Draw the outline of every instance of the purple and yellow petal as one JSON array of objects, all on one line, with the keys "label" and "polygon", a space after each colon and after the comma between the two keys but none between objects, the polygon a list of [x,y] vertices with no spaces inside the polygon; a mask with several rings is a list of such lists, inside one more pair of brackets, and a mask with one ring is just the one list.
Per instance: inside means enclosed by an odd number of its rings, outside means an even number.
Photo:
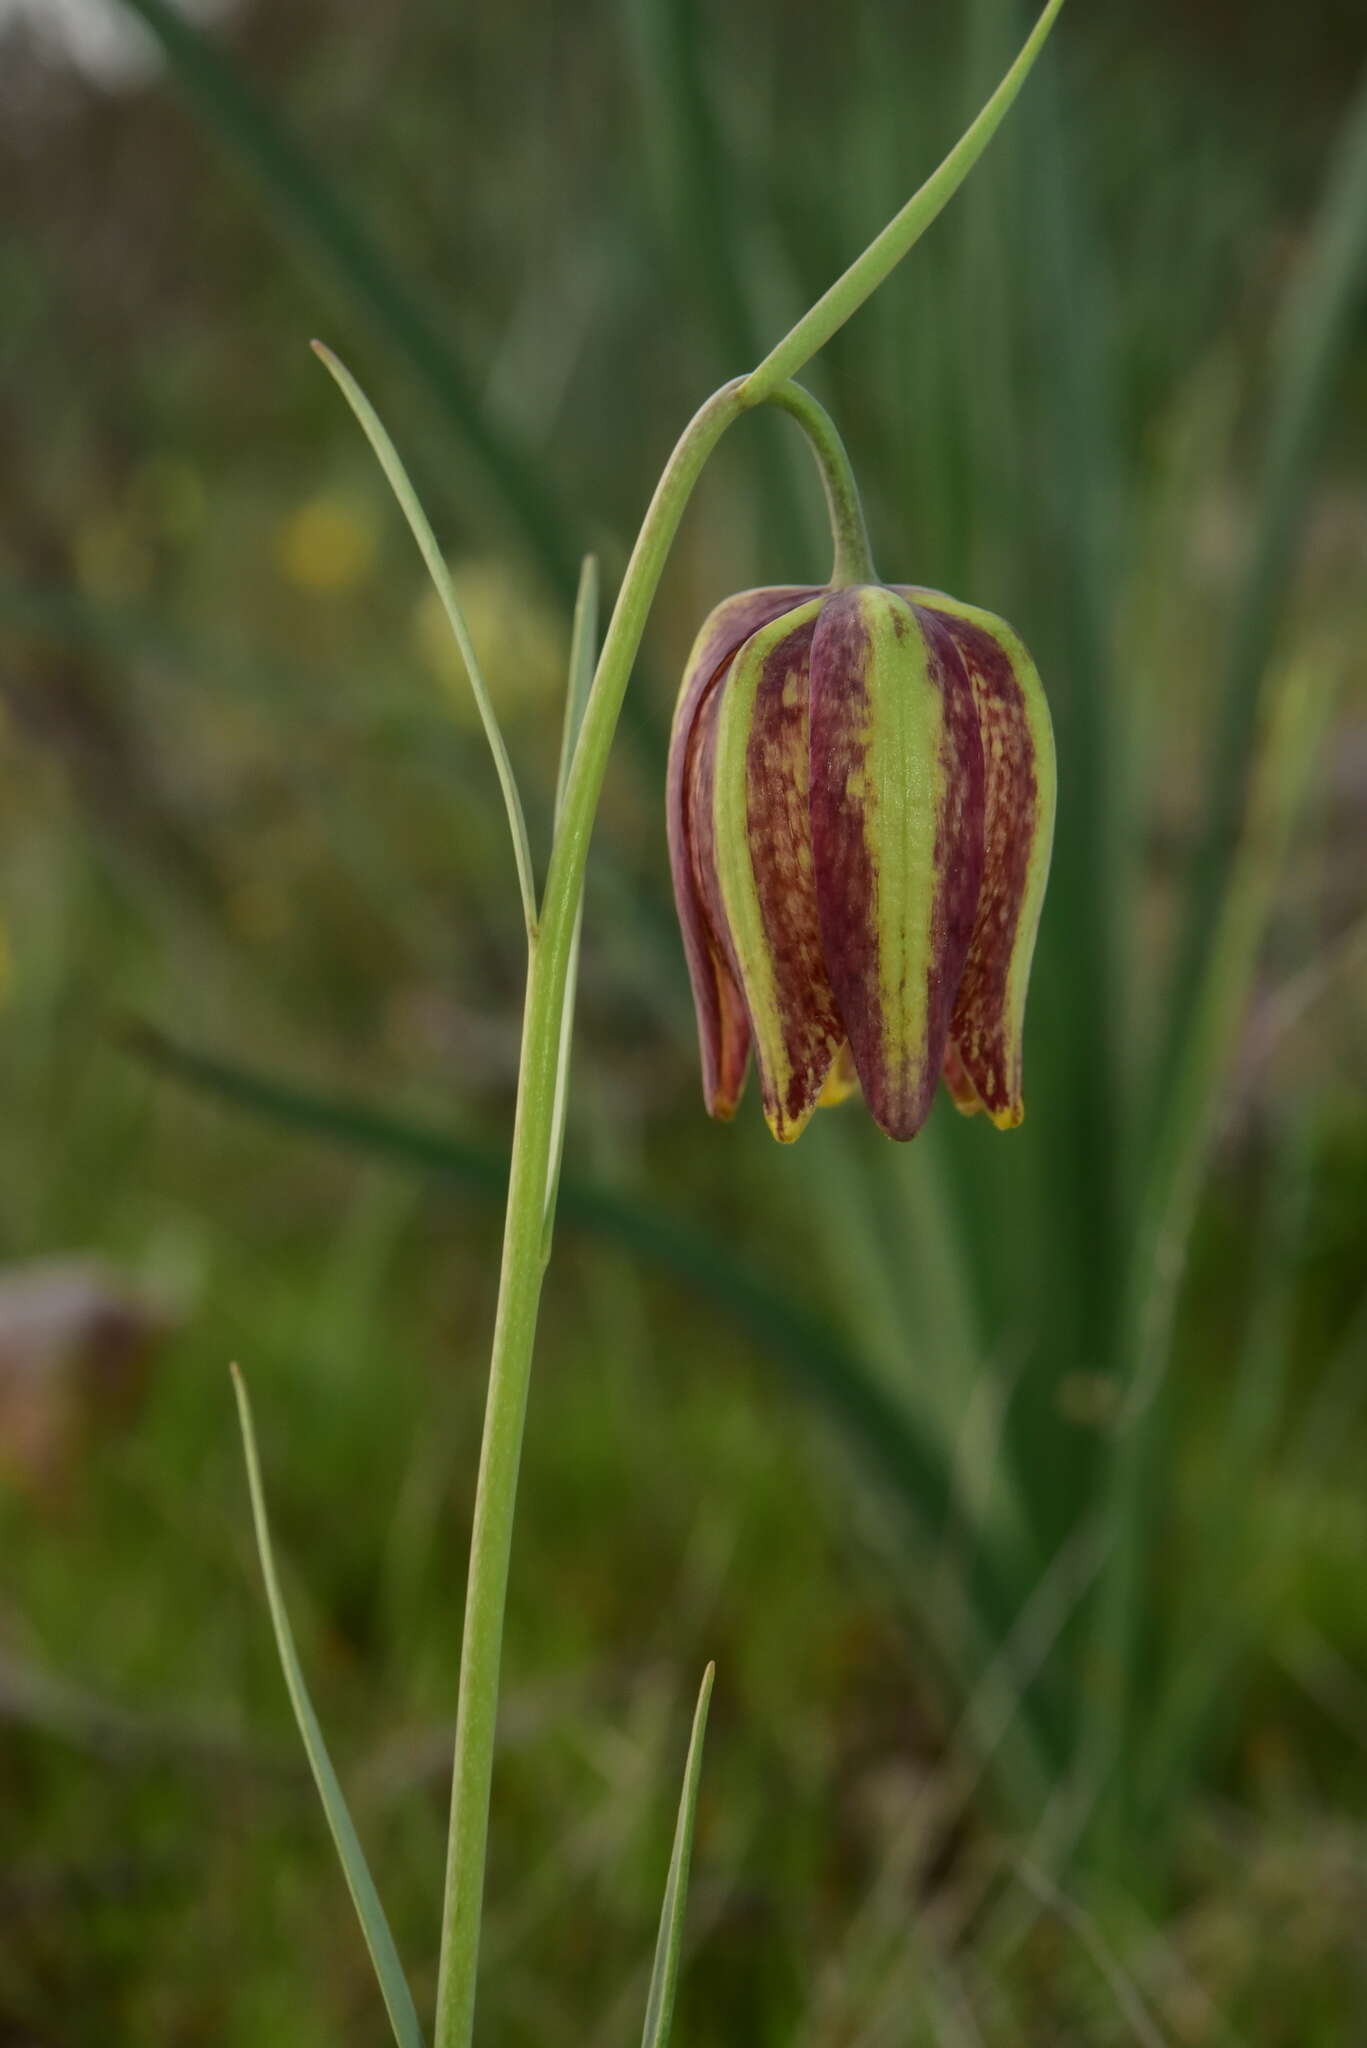
[{"label": "purple and yellow petal", "polygon": [[846,1039],[837,1050],[822,1087],[816,1107],[825,1109],[838,1106],[860,1091],[860,1084],[849,1043]]},{"label": "purple and yellow petal", "polygon": [[952,1035],[946,1047],[943,1071],[944,1083],[956,1109],[963,1115],[970,1116],[983,1112],[983,1104],[965,1070]]},{"label": "purple and yellow petal", "polygon": [[713,814],[716,873],[730,964],[743,994],[759,1069],[766,1116],[776,1137],[786,1142],[797,1138],[820,1098],[834,1056],[845,1036],[825,969],[814,888],[809,807],[808,691],[813,626],[822,605],[819,597],[762,628],[738,651],[717,698]]},{"label": "purple and yellow petal", "polygon": [[711,1115],[725,1121],[733,1116],[743,1089],[750,1053],[750,1031],[744,1000],[731,968],[717,878],[714,816],[715,738],[723,683],[719,679],[702,699],[689,737],[685,767],[682,853],[687,866],[688,898],[694,925],[683,919],[699,1025],[705,1103]]},{"label": "purple and yellow petal", "polygon": [[743,591],[720,602],[708,616],[695,639],[683,674],[672,725],[667,803],[669,816],[674,817],[682,765],[681,741],[690,730],[704,695],[722,674],[744,642],[757,630],[782,614],[812,600],[818,593],[812,586],[779,586]]},{"label": "purple and yellow petal", "polygon": [[811,662],[811,835],[823,960],[869,1108],[889,1137],[912,1137],[928,1115],[943,1063],[952,1009],[972,934],[982,869],[984,790],[982,752],[972,690],[953,639],[944,624],[880,585],[837,591],[823,606],[814,632]]},{"label": "purple and yellow petal", "polygon": [[940,1076],[958,1109],[1007,1128],[1020,1120],[1022,1014],[1052,843],[1055,779],[1051,726],[1038,677],[1018,637],[999,619],[932,590],[867,585],[833,591],[800,586],[744,592],[716,608],[696,641],[682,685],[671,740],[668,813],[671,861],[700,1031],[707,1107],[718,1117],[734,1112],[754,1043],[768,1121],[779,1139],[795,1139],[814,1109],[861,1089],[887,1134],[906,1140],[925,1122]]},{"label": "purple and yellow petal", "polygon": [[1013,1128],[1024,1115],[1021,1078],[1023,1022],[1030,969],[1050,863],[1055,809],[1056,777],[1052,725],[1037,671],[1017,634],[996,616],[930,591],[907,591],[913,602],[940,620],[952,637],[971,681],[985,764],[984,878],[973,933],[952,1017],[953,1042],[965,1073],[984,1109],[999,1128]]},{"label": "purple and yellow petal", "polygon": [[[691,818],[699,811],[690,788],[699,766],[698,719],[708,694],[716,688],[737,648],[760,626],[813,595],[809,586],[746,591],[717,605],[699,633],[686,668],[674,718],[668,770],[667,818],[671,871],[697,1017],[702,1060],[704,1097],[710,1114],[725,1119],[733,1115],[743,1087],[749,1052],[749,1030],[742,999],[704,908],[698,868],[711,860],[708,852],[700,863]],[[706,832],[710,834],[710,796],[702,808]]]}]

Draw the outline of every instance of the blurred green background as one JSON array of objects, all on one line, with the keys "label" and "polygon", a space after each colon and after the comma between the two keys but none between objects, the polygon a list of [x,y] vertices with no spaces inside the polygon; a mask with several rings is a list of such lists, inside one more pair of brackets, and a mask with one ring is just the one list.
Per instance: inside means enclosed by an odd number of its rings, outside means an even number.
[{"label": "blurred green background", "polygon": [[[728,590],[825,573],[820,494],[790,422],[747,420],[708,470],[666,577],[624,721],[591,867],[565,1188],[532,1399],[513,1587],[480,2027],[507,2048],[636,2038],[694,1686],[717,1658],[678,2040],[724,2044],[1346,2043],[1367,2037],[1367,1096],[1363,798],[1367,777],[1367,34],[1357,1],[1077,3],[982,167],[904,267],[811,369],[863,479],[881,569],[1005,612],[1038,656],[1060,731],[1060,831],[1027,1031],[1027,1125],[1005,1138],[940,1110],[913,1147],[891,1149],[853,1105],[780,1152],[751,1102],[730,1131],[706,1123],[664,856],[661,769],[674,681],[701,614]],[[321,333],[369,386],[428,499],[501,709],[544,862],[575,565],[594,547],[611,592],[663,457],[702,395],[755,360],[931,168],[1004,69],[1030,18],[1013,0],[407,4],[30,0],[0,13],[0,1832],[0,2044],[373,2043],[385,2023],[292,1729],[260,1595],[225,1363],[248,1370],[299,1646],[420,2002],[431,2005],[459,1623],[516,1063],[521,924],[496,782],[422,570],[359,433],[305,344]]]}]

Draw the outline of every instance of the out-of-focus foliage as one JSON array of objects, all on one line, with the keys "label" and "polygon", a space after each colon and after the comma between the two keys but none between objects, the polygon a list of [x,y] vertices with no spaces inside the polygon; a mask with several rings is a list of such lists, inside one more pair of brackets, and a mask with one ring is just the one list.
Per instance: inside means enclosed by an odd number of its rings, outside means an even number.
[{"label": "out-of-focus foliage", "polygon": [[[623,2040],[640,2027],[692,1684],[718,1659],[677,2038],[691,2042],[1349,2041],[1361,2030],[1367,1716],[1363,1221],[1367,1194],[1362,911],[1367,390],[1361,289],[1340,290],[1328,368],[1306,348],[1367,62],[1358,8],[1317,0],[1302,9],[1079,6],[965,194],[811,375],[848,436],[884,573],[958,591],[1017,620],[1052,690],[1064,762],[1058,855],[1027,1035],[1027,1126],[1003,1140],[940,1113],[907,1152],[835,1113],[782,1154],[747,1113],[727,1132],[705,1125],[664,869],[659,766],[674,677],[697,619],[724,589],[822,572],[820,498],[786,421],[746,421],[703,481],[649,632],[591,868],[562,1226],[535,1382],[515,1575],[482,2024],[510,2044]],[[573,561],[596,546],[610,591],[660,462],[700,396],[758,355],[938,158],[1022,34],[1015,6],[513,5],[492,10],[309,0],[230,11],[192,56],[95,81],[15,31],[0,54],[0,1088],[0,1261],[98,1253],[163,1330],[135,1399],[68,1427],[75,1377],[60,1378],[63,1483],[0,1485],[0,1705],[10,1723],[0,1773],[0,2039],[372,2041],[383,2022],[299,1760],[259,1598],[225,1362],[250,1367],[285,1590],[313,1692],[422,2008],[432,1997],[451,1703],[520,1005],[520,917],[496,785],[401,522],[307,340],[321,332],[364,374],[436,518],[522,776],[534,846],[548,844]],[[1260,795],[1226,924],[1209,916],[1177,979],[1195,864],[1249,710]],[[1174,1332],[1148,1341],[1187,1228],[1151,1196],[1166,1143],[1198,1207]],[[1268,451],[1307,365],[1323,426],[1267,496]],[[1164,1136],[1200,990],[1233,1055],[1195,1073]],[[1284,511],[1293,548],[1262,590],[1256,548]],[[1189,1142],[1211,1104],[1211,1171]]]}]

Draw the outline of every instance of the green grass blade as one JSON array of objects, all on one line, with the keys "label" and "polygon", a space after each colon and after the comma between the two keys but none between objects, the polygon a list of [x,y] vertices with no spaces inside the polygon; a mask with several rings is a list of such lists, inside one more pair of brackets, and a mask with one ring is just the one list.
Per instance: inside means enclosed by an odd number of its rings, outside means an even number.
[{"label": "green grass blade", "polygon": [[1191,1027],[1164,1106],[1140,1212],[1121,1337],[1123,1406],[1117,1419],[1105,1509],[1113,1542],[1098,1612],[1095,1711],[1086,1760],[1113,1810],[1107,1846],[1116,1857],[1124,1854],[1124,1820],[1133,1792],[1133,1774],[1120,1768],[1134,1738],[1147,1593],[1145,1570],[1161,1508],[1163,1453],[1169,1417],[1165,1392],[1174,1323],[1201,1183],[1215,1130],[1220,1090],[1248,996],[1275,890],[1339,676],[1336,663],[1314,648],[1272,678],[1239,851],[1193,1002]]},{"label": "green grass blade", "polygon": [[[709,1300],[741,1326],[798,1393],[823,1412],[909,1523],[920,1545],[935,1546],[952,1523],[972,1628],[989,1653],[1012,1626],[1018,1604],[1012,1563],[982,1527],[964,1522],[952,1448],[910,1414],[838,1329],[740,1256],[638,1196],[565,1176],[558,1192],[558,1220],[593,1234],[673,1275],[692,1295]],[[329,1098],[184,1047],[140,1023],[125,1033],[127,1046],[161,1073],[236,1110],[405,1169],[438,1176],[495,1205],[505,1200],[508,1171],[507,1155],[362,1105]]]},{"label": "green grass blade", "polygon": [[536,891],[526,821],[512,764],[444,556],[405,468],[383,424],[354,377],[330,349],[317,340],[311,345],[341,390],[371,444],[417,544],[447,618],[467,672],[500,783],[512,839],[526,927],[530,938],[535,932],[537,917]]},{"label": "green grass blade", "polygon": [[245,1382],[237,1366],[231,1368],[238,1408],[257,1545],[279,1656],[295,1716],[399,2048],[423,2048],[423,2039],[413,2002],[385,1915],[327,1749],[302,1674],[275,1567],[250,1404]]},{"label": "green grass blade", "polygon": [[0,578],[0,625],[35,641],[120,666],[120,674],[134,668],[141,687],[215,695],[237,701],[283,725],[354,732],[372,743],[420,748],[425,762],[436,754],[459,770],[470,760],[474,746],[415,684],[410,687],[398,660],[376,666],[366,659],[364,682],[353,682],[344,672],[223,647],[220,635],[190,630],[141,604],[91,598],[71,587],[11,584]]},{"label": "green grass blade", "polygon": [[[762,346],[762,330],[754,311],[744,198],[747,180],[729,160],[727,139],[715,113],[709,88],[709,10],[697,0],[627,0],[625,11],[642,109],[642,144],[682,278],[682,293],[710,339],[709,360],[717,382],[756,362]],[[756,489],[757,511],[778,558],[795,565],[823,543],[808,514],[816,509],[798,481],[796,439],[783,434],[778,421],[761,417],[745,440]]]},{"label": "green grass blade", "polygon": [[1197,1771],[1211,1756],[1239,1697],[1234,1681],[1254,1645],[1265,1610],[1264,1573],[1273,1576],[1265,1510],[1268,1463],[1285,1406],[1302,1276],[1309,1244],[1317,1133],[1312,1119],[1302,1115],[1284,1121],[1275,1143],[1261,1228],[1255,1248],[1243,1338],[1233,1370],[1227,1423],[1221,1435],[1218,1464],[1202,1488],[1195,1564],[1181,1590],[1173,1652],[1164,1665],[1162,1689],[1145,1723],[1143,1750],[1132,1764],[1138,1784],[1138,1821],[1150,1839],[1175,1823],[1185,1796],[1194,1796]]},{"label": "green grass blade", "polygon": [[889,275],[952,198],[994,136],[1033,67],[1061,9],[1062,0],[1048,0],[1010,69],[973,122],[932,174],[868,246],[752,372],[741,389],[747,403],[759,403],[800,371]]},{"label": "green grass blade", "polygon": [[585,709],[592,683],[597,654],[600,595],[599,567],[596,556],[586,555],[582,563],[575,605],[560,756],[558,768],[554,815],[558,823]]},{"label": "green grass blade", "polygon": [[658,1935],[643,2032],[643,2048],[667,2048],[672,2025],[681,1952],[689,1869],[701,1773],[705,1728],[716,1666],[710,1663],[704,1673],[695,1712]]},{"label": "green grass blade", "polygon": [[1259,486],[1254,534],[1233,616],[1234,624],[1223,677],[1215,741],[1203,795],[1205,828],[1194,866],[1189,905],[1177,954],[1168,1011],[1171,1024],[1160,1074],[1170,1070],[1191,1027],[1202,958],[1228,882],[1254,745],[1258,691],[1294,560],[1332,390],[1347,354],[1354,308],[1361,300],[1367,263],[1367,71],[1345,120],[1297,286],[1288,305]]},{"label": "green grass blade", "polygon": [[[832,1327],[708,1237],[636,1196],[567,1176],[560,1188],[559,1213],[565,1223],[595,1234],[671,1273],[733,1315],[772,1356],[787,1363],[799,1384],[833,1414],[932,1533],[942,1526],[950,1505],[950,1472],[932,1439],[919,1435]],[[493,1205],[507,1196],[508,1155],[364,1105],[319,1095],[229,1061],[197,1052],[140,1023],[125,1031],[127,1048],[163,1074],[236,1110],[368,1156],[445,1179]]]},{"label": "green grass blade", "polygon": [[123,1025],[118,1037],[126,1050],[160,1073],[199,1093],[268,1123],[328,1141],[358,1153],[445,1178],[481,1198],[501,1202],[507,1193],[508,1162],[506,1153],[355,1102],[319,1094],[244,1065],[187,1047],[141,1020]]},{"label": "green grass blade", "polygon": [[1047,418],[1048,473],[1035,484],[1049,561],[1048,676],[1057,673],[1061,802],[1037,987],[1077,984],[1087,989],[1087,1003],[1070,1005],[1039,1049],[1054,1062],[1055,1100],[1070,1107],[1049,1130],[1042,1206],[1070,1235],[1050,1247],[1050,1256],[1067,1256],[1077,1301],[1071,1309],[1070,1356],[1060,1361],[1061,1372],[1103,1356],[1112,1336],[1129,1238],[1125,1028],[1131,1002],[1124,978],[1133,927],[1133,802],[1123,767],[1132,750],[1127,707],[1114,673],[1110,622],[1116,614],[1117,505],[1123,496],[1109,453],[1113,444],[1103,261],[1092,245],[1084,168],[1056,66],[1045,68],[1009,144],[1018,149],[1031,200],[1030,292],[1041,403]]},{"label": "green grass blade", "polygon": [[547,484],[507,435],[491,422],[476,393],[473,379],[345,199],[209,36],[166,0],[121,0],[154,37],[182,90],[234,157],[252,173],[265,192],[276,218],[323,258],[348,295],[400,350],[480,465],[553,587],[568,601],[574,587],[575,563],[561,521],[552,508]]},{"label": "green grass blade", "polygon": [[[557,826],[596,664],[598,640],[599,581],[596,557],[585,556],[575,609],[554,815]],[[550,1259],[564,1145],[583,914],[582,900],[575,923],[565,992],[557,1066],[543,1234],[543,1258]]]}]

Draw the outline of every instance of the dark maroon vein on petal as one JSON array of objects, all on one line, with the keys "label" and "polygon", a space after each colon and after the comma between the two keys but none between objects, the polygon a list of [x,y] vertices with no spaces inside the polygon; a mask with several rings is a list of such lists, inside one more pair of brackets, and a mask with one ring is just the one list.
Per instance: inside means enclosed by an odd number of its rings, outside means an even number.
[{"label": "dark maroon vein on petal", "polygon": [[789,1071],[781,1075],[768,1072],[762,1035],[755,1035],[767,1111],[779,1137],[794,1136],[817,1101],[835,1053],[844,1035],[824,963],[814,886],[809,805],[808,702],[813,620],[787,634],[766,656],[757,687],[746,754],[748,843],[755,889],[764,929],[780,1029]]},{"label": "dark maroon vein on petal", "polygon": [[986,628],[948,613],[934,614],[958,647],[971,680],[985,766],[986,786],[983,881],[971,942],[953,1013],[952,1030],[963,1066],[987,1111],[1001,1115],[1019,1115],[1021,1106],[1021,1047],[1007,1013],[1008,984],[1036,828],[1038,803],[1035,751],[1023,692],[1007,651]]},{"label": "dark maroon vein on petal", "polygon": [[[698,950],[698,972],[694,976],[695,1003],[698,1013],[705,1102],[710,1114],[724,1120],[732,1116],[742,1092],[750,1049],[750,1030],[743,1000],[731,964],[715,862],[714,803],[716,726],[726,674],[724,669],[701,700],[689,739],[685,767],[682,848],[693,920],[692,939]],[[683,921],[691,973],[695,954],[689,949],[689,925]]]},{"label": "dark maroon vein on petal", "polygon": [[964,1067],[952,1034],[946,1046],[943,1070],[943,1077],[946,1089],[960,1113],[969,1116],[982,1112],[983,1105]]},{"label": "dark maroon vein on petal", "polygon": [[972,682],[953,635],[947,632],[940,616],[918,607],[914,612],[930,656],[930,672],[941,693],[945,712],[940,751],[941,800],[937,820],[935,863],[937,886],[932,921],[932,959],[927,1057],[927,1114],[941,1068],[980,907],[985,871],[986,769]]},{"label": "dark maroon vein on petal", "polygon": [[818,586],[775,586],[743,591],[721,601],[705,621],[692,650],[682,684],[679,701],[681,715],[691,691],[699,694],[749,637],[783,613],[804,604],[819,594]]},{"label": "dark maroon vein on petal", "polygon": [[740,593],[720,603],[703,626],[681,685],[672,732],[667,777],[666,812],[671,874],[698,1024],[705,1100],[711,1114],[727,1117],[733,1112],[743,1084],[748,1052],[748,1030],[740,997],[704,912],[695,876],[696,861],[690,839],[689,777],[696,750],[694,738],[699,710],[707,693],[715,687],[741,644],[758,628],[813,594],[809,587],[776,587]]},{"label": "dark maroon vein on petal", "polygon": [[[924,652],[909,653],[907,670],[885,661],[877,672],[859,592],[835,596],[822,611],[814,657],[812,707],[812,818],[821,926],[827,964],[870,1110],[888,1135],[902,1141],[915,1135],[930,1112],[944,1057],[954,999],[970,941],[982,872],[983,768],[970,684],[953,643],[936,622],[910,607],[892,616],[900,640],[919,632]],[[884,946],[896,937],[882,930],[879,896],[880,871],[891,876],[910,853],[891,838],[895,825],[862,796],[867,731],[882,691],[921,686],[920,660],[942,700],[942,718],[937,764],[938,798],[932,875],[921,878],[928,893],[929,958],[924,1031],[913,1043],[893,1042],[882,1000]]]},{"label": "dark maroon vein on petal", "polygon": [[857,589],[834,593],[819,613],[813,640],[809,738],[810,793],[809,801],[818,919],[825,964],[864,1093],[875,1116],[886,1094],[886,1067],[875,910],[877,881],[865,827],[865,806],[848,795],[850,781],[863,775],[869,706],[866,682],[870,645]]}]

